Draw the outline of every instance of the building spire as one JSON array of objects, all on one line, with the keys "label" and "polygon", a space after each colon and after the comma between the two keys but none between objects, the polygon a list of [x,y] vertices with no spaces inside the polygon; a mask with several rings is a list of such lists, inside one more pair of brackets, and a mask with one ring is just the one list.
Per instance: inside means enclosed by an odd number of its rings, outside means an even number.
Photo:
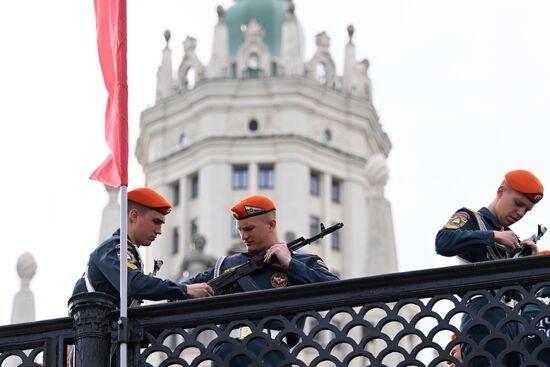
[{"label": "building spire", "polygon": [[173,94],[174,90],[174,82],[172,74],[172,59],[171,50],[169,46],[169,41],[171,37],[170,31],[166,30],[164,33],[164,37],[166,42],[166,45],[162,53],[162,59],[161,64],[157,72],[157,79],[156,100],[158,101],[169,96]]},{"label": "building spire", "polygon": [[218,22],[215,27],[214,32],[212,48],[212,55],[209,63],[207,67],[207,78],[229,77],[229,33],[228,28],[225,22],[225,10],[220,4],[216,9],[218,16]]},{"label": "building spire", "polygon": [[357,91],[357,82],[358,74],[356,56],[356,49],[352,39],[354,33],[354,29],[353,25],[349,25],[347,29],[349,40],[345,48],[344,67],[343,79],[342,88],[344,93],[350,93],[355,94]]},{"label": "building spire", "polygon": [[300,32],[300,28],[295,13],[295,6],[292,0],[290,0],[288,4],[287,13],[287,18],[282,27],[281,46],[281,54],[283,70],[283,75],[304,75],[304,69],[302,45],[302,38]]}]

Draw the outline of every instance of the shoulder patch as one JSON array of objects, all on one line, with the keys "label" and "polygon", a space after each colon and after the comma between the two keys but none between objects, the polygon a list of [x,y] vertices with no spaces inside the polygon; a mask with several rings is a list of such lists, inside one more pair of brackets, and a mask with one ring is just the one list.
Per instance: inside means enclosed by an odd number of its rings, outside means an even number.
[{"label": "shoulder patch", "polygon": [[446,229],[456,229],[460,228],[466,224],[470,217],[469,213],[466,212],[461,210],[454,213],[454,215],[452,216],[444,227]]},{"label": "shoulder patch", "polygon": [[326,264],[322,259],[318,259],[317,262],[317,263],[320,267],[325,269],[328,270],[328,266]]},{"label": "shoulder patch", "polygon": [[[127,267],[132,270],[134,270],[138,269],[138,262],[136,258],[132,252],[130,248],[128,248],[127,253]],[[117,254],[120,261],[120,245],[119,243],[116,247]]]}]

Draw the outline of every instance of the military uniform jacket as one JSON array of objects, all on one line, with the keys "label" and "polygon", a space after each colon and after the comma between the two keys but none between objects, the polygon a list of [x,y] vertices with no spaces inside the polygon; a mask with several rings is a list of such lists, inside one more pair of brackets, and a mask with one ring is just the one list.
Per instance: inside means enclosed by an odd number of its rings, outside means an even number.
[{"label": "military uniform jacket", "polygon": [[[290,262],[288,270],[284,270],[278,263],[274,263],[267,265],[263,268],[250,274],[230,291],[230,293],[236,293],[254,290],[262,290],[327,281],[338,280],[338,277],[330,272],[324,262],[318,256],[298,253],[292,253],[292,258]],[[245,253],[239,253],[234,255],[226,257],[220,265],[219,273],[221,274],[236,266],[246,263],[252,255]],[[207,282],[214,278],[216,269],[212,268],[205,272],[198,274],[183,283],[190,284]]]},{"label": "military uniform jacket", "polygon": [[[128,263],[128,296],[129,300],[136,299],[160,300],[167,299],[174,300],[181,299],[185,299],[187,294],[187,285],[181,284],[147,275],[143,274],[143,265],[138,251],[135,245],[128,242],[128,251],[127,255]],[[87,275],[88,279],[95,291],[107,293],[118,299],[120,297],[119,292],[119,279],[120,265],[119,261],[120,243],[120,232],[118,229],[111,237],[99,245],[90,255],[87,267]],[[73,291],[73,295],[94,290],[89,290],[86,285],[86,274],[77,281]]]},{"label": "military uniform jacket", "polygon": [[506,231],[510,228],[501,226],[494,215],[484,206],[477,212],[485,225],[486,230],[481,229],[474,212],[470,209],[462,208],[455,212],[454,214],[444,227],[437,233],[435,242],[437,253],[444,256],[457,256],[466,262],[472,263],[491,260],[487,253],[488,247],[494,245],[495,240],[493,231]]}]

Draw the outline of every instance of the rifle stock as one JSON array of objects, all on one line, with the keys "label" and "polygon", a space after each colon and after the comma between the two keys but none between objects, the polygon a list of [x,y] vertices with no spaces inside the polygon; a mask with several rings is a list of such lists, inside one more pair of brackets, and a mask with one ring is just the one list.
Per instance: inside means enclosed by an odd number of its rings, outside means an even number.
[{"label": "rifle stock", "polygon": [[[224,289],[225,289],[236,282],[241,278],[263,268],[267,265],[264,261],[264,258],[267,250],[263,250],[263,251],[253,256],[245,263],[234,268],[230,269],[217,277],[209,281],[208,283],[213,289],[215,294],[223,294]],[[343,223],[338,223],[327,228],[326,229],[322,223],[320,224],[321,232],[307,239],[303,237],[298,238],[287,243],[287,245],[290,251],[295,251],[336,231],[343,227]]]}]

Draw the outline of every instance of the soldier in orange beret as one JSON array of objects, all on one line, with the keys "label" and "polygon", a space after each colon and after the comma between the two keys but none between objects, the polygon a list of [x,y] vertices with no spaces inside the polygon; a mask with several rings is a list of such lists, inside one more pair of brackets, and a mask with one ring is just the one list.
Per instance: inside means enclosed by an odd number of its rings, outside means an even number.
[{"label": "soldier in orange beret", "polygon": [[[532,239],[521,240],[509,227],[520,220],[542,199],[544,192],[543,186],[537,177],[531,172],[524,170],[514,170],[505,174],[504,178],[497,189],[496,196],[489,206],[481,208],[477,211],[463,207],[454,213],[442,229],[437,233],[435,243],[437,253],[444,256],[457,256],[462,263],[473,263],[517,257],[518,253],[523,255],[534,254],[538,252],[536,245]],[[478,343],[490,333],[489,328],[479,324],[480,321],[495,325],[505,317],[504,308],[496,308],[485,311],[482,316],[481,310],[489,303],[488,297],[474,296],[467,302],[468,313],[463,316],[460,329],[469,337]],[[472,346],[465,342],[462,346],[462,358],[470,366],[487,366],[487,360],[483,358],[466,359],[472,351]],[[485,350],[496,356],[504,350],[497,339],[486,343]],[[507,324],[502,328],[511,338],[518,333],[517,325]],[[513,365],[516,361],[510,361]]]},{"label": "soldier in orange beret", "polygon": [[[204,283],[200,283],[189,285],[162,279],[144,274],[139,247],[148,246],[162,233],[162,226],[165,222],[165,215],[170,213],[172,206],[162,195],[150,188],[142,187],[128,192],[128,250],[127,254],[128,262],[128,296],[130,305],[137,305],[143,299],[154,300],[176,300],[214,295],[211,287]],[[109,294],[119,300],[120,244],[120,230],[116,230],[112,236],[100,244],[90,255],[85,273],[77,282],[73,291],[73,295],[80,293],[98,291]]]},{"label": "soldier in orange beret", "polygon": [[[277,232],[276,204],[268,197],[261,195],[252,195],[236,203],[230,210],[232,215],[236,220],[236,224],[241,239],[247,247],[247,252],[220,258],[215,267],[188,279],[185,283],[190,284],[207,282],[225,272],[247,263],[252,256],[266,250],[264,259],[266,266],[238,280],[226,293],[236,293],[285,287],[334,280],[338,280],[337,276],[331,273],[322,259],[315,255],[291,252],[286,244],[280,241]],[[246,342],[247,349],[258,355],[267,347],[266,340],[254,339]],[[216,346],[215,353],[223,359],[230,355],[234,350],[234,344],[223,342]],[[261,362],[252,365],[273,366],[280,365],[282,357],[274,353],[268,353]],[[231,330],[229,336],[242,341],[252,330],[248,327],[240,327]],[[238,356],[231,359],[227,365],[231,367],[238,367],[250,365],[247,357]],[[279,332],[281,325],[265,324],[266,329],[273,337]],[[287,343],[290,347],[292,343],[287,336]]]}]

